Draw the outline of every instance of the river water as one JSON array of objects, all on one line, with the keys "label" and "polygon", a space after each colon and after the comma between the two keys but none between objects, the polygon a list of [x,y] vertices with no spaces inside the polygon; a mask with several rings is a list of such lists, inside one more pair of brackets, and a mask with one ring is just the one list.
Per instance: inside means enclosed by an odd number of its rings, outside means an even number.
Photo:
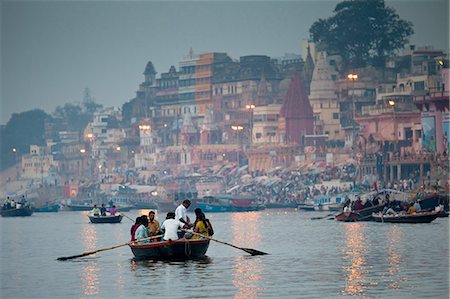
[{"label": "river water", "polygon": [[[327,213],[297,211],[293,210],[269,210],[245,213],[220,213],[207,215],[215,227],[215,238],[243,247],[252,248],[270,253],[264,256],[250,256],[245,252],[211,241],[206,260],[185,262],[133,261],[130,248],[124,247],[90,256],[66,261],[57,261],[56,257],[73,255],[128,242],[131,221],[124,217],[121,224],[90,224],[85,212],[34,213],[30,218],[0,218],[1,242],[0,279],[0,298],[143,298],[149,296],[156,298],[338,298],[449,298],[449,218],[439,218],[430,224],[389,224],[366,222],[342,223],[331,220],[310,220]],[[132,218],[149,210],[139,210],[125,213]],[[161,221],[165,215],[157,215]]]}]

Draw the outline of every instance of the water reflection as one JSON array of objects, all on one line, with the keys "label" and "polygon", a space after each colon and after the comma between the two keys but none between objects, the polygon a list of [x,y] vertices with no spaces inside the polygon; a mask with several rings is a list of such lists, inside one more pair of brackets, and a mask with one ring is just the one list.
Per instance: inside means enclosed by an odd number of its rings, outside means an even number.
[{"label": "water reflection", "polygon": [[260,287],[263,278],[261,274],[264,271],[261,265],[260,258],[245,256],[241,256],[234,259],[235,263],[233,267],[233,285],[239,289],[234,296],[235,299],[252,298],[258,298],[258,291],[264,290],[264,288]]},{"label": "water reflection", "polygon": [[368,249],[365,236],[364,237],[365,229],[364,224],[358,222],[353,223],[349,223],[345,225],[345,247],[343,252],[344,258],[347,262],[344,264],[343,268],[346,273],[345,279],[346,283],[343,292],[345,295],[358,296],[363,295],[367,287],[367,280],[366,273],[367,275],[365,253]]},{"label": "water reflection", "polygon": [[[262,275],[264,269],[258,257],[244,256],[240,256],[234,259],[235,264],[233,266],[233,285],[239,289],[235,294],[233,298],[258,298],[258,291],[265,289],[261,287],[263,278]],[[258,246],[261,241],[260,227],[258,224],[262,213],[256,212],[250,212],[248,213],[233,213],[231,218],[232,222],[231,225],[233,237],[233,243],[239,246],[254,247]]]},{"label": "water reflection", "polygon": [[246,213],[233,213],[231,217],[232,222],[231,225],[233,237],[233,242],[239,246],[253,246],[258,245],[261,241],[261,235],[260,230],[259,221],[258,221],[261,216],[261,212],[248,212]]},{"label": "water reflection", "polygon": [[[94,259],[89,259],[85,267],[83,267],[81,274],[82,278],[83,290],[83,295],[90,296],[94,295],[98,295],[99,291],[99,281],[97,265],[97,261]],[[97,243],[97,238],[95,226],[88,223],[83,225],[82,232],[82,236],[81,236],[85,251],[92,251],[96,249]]]},{"label": "water reflection", "polygon": [[388,283],[387,287],[391,289],[396,289],[400,288],[400,282],[404,280],[400,274],[401,274],[400,270],[401,256],[398,251],[402,244],[402,230],[397,225],[389,226],[389,231],[387,237],[387,243],[388,241],[387,248],[388,262],[387,266],[388,266],[386,275],[387,275],[386,279],[388,279]]}]

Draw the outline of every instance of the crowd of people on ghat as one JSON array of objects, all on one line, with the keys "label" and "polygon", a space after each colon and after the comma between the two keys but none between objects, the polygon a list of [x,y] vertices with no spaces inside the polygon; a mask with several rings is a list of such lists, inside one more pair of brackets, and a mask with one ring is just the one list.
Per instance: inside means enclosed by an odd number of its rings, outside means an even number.
[{"label": "crowd of people on ghat", "polygon": [[160,224],[158,220],[155,217],[155,211],[150,211],[148,215],[142,215],[136,218],[135,222],[130,229],[131,241],[143,240],[139,243],[147,243],[157,241],[165,241],[183,239],[199,239],[212,236],[214,233],[211,223],[200,208],[195,209],[196,220],[192,223],[187,213],[187,211],[191,204],[190,200],[184,200],[175,210],[174,212],[168,212],[164,221]]}]

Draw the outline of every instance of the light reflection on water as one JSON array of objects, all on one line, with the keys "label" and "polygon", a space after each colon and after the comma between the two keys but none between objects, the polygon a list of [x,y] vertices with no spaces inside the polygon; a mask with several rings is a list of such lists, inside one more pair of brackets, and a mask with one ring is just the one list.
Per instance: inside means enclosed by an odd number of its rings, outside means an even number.
[{"label": "light reflection on water", "polygon": [[364,294],[367,284],[367,276],[365,253],[368,250],[365,238],[365,223],[357,222],[345,225],[345,247],[343,250],[344,259],[346,262],[343,266],[344,272],[346,272],[345,279],[346,283],[343,292],[344,295],[359,296]]},{"label": "light reflection on water", "polygon": [[400,272],[400,264],[402,260],[399,250],[402,240],[402,232],[398,225],[394,225],[389,227],[388,231],[387,248],[388,264],[386,276],[386,279],[388,279],[388,283],[387,287],[391,289],[396,289],[400,288],[401,284],[405,279]]},{"label": "light reflection on water", "polygon": [[[84,267],[83,271],[81,272],[83,285],[83,295],[90,296],[98,294],[98,288],[99,282],[97,263],[95,259],[90,258]],[[96,230],[94,224],[87,223],[82,225],[82,232],[81,234],[85,252],[92,251],[96,250],[97,246],[97,239]]]},{"label": "light reflection on water", "polygon": [[[258,264],[258,258],[244,256],[240,256],[232,260],[234,261],[233,270],[233,285],[238,288],[234,298],[238,299],[249,298],[258,298],[258,291],[262,291],[264,289],[257,286],[262,283],[258,283],[262,280],[261,274],[263,270],[261,263]],[[233,244],[241,244],[238,246],[251,246],[255,247],[259,245],[261,241],[261,236],[259,223],[258,221],[262,214],[257,212],[251,212],[247,213],[234,213],[231,217],[232,224]]]}]

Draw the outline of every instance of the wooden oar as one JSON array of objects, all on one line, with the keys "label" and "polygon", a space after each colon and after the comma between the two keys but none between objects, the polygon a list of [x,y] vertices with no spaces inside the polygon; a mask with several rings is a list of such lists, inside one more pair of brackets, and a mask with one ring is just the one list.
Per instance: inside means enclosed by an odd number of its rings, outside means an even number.
[{"label": "wooden oar", "polygon": [[135,220],[125,214],[126,213],[120,212],[120,214],[132,221],[134,224]]},{"label": "wooden oar", "polygon": [[76,258],[94,254],[100,252],[110,250],[129,245],[135,243],[147,240],[159,238],[165,236],[163,235],[158,235],[154,236],[137,240],[128,242],[110,247],[97,250],[93,251],[87,252],[82,253],[82,254],[65,257],[58,257],[57,260],[63,261]]},{"label": "wooden oar", "polygon": [[255,249],[239,247],[235,245],[222,241],[215,239],[206,235],[183,229],[183,231],[194,234],[219,243],[230,246],[237,249],[242,250],[252,255],[252,256],[257,255],[265,255],[269,254]]},{"label": "wooden oar", "polygon": [[327,218],[331,216],[333,216],[334,219],[334,214],[328,214],[328,215],[320,217],[312,217],[311,220],[318,220]]}]

